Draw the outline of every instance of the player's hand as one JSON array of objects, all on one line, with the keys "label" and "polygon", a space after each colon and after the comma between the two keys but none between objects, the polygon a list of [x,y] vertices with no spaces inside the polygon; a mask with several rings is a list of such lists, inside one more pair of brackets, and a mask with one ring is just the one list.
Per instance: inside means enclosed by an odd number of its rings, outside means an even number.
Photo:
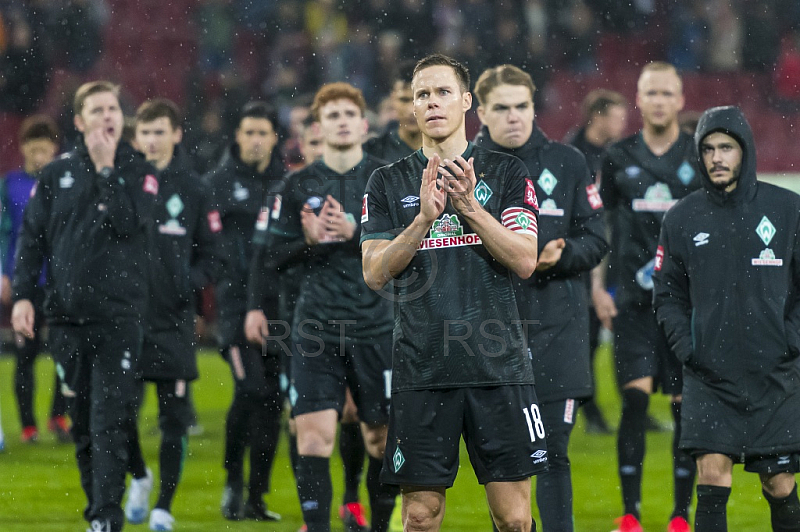
[{"label": "player's hand", "polygon": [[117,143],[113,136],[100,126],[89,132],[85,138],[85,143],[90,157],[95,166],[96,171],[100,171],[103,167],[113,167],[115,154],[116,153]]},{"label": "player's hand", "polygon": [[324,237],[324,228],[319,217],[315,214],[313,209],[310,204],[306,203],[300,213],[301,223],[306,244],[310,246],[316,245],[322,241]]},{"label": "player's hand", "polygon": [[559,237],[559,239],[548,241],[542,250],[539,254],[536,269],[536,271],[544,271],[555,266],[560,259],[564,248],[565,248],[565,239]]},{"label": "player's hand", "polygon": [[444,168],[440,169],[443,175],[443,187],[454,207],[458,211],[467,216],[477,211],[480,207],[479,203],[474,199],[474,189],[476,185],[476,178],[474,168],[474,158],[470,158],[469,162],[459,155],[454,161],[444,160]]},{"label": "player's hand", "polygon": [[447,200],[447,195],[443,188],[442,184],[443,180],[439,174],[441,160],[438,154],[433,154],[423,172],[420,193],[420,215],[426,224],[430,225],[441,215],[445,208]]},{"label": "player's hand", "polygon": [[269,336],[268,325],[268,321],[263,311],[259,310],[250,310],[246,315],[244,326],[245,335],[248,341],[254,344],[263,346],[265,342],[265,338]]},{"label": "player's hand", "polygon": [[342,205],[334,198],[328,194],[319,216],[324,230],[323,237],[323,242],[338,242],[347,241],[353,238],[357,225],[352,217],[348,217]]},{"label": "player's hand", "polygon": [[5,306],[10,306],[12,302],[11,284],[10,279],[7,275],[3,275],[0,284],[0,302]]},{"label": "player's hand", "polygon": [[613,299],[610,293],[603,289],[592,290],[592,298],[596,314],[602,325],[611,332],[613,329],[613,318],[617,316],[617,309]]},{"label": "player's hand", "polygon": [[31,340],[34,336],[34,322],[35,312],[31,301],[23,298],[15,303],[12,310],[11,323],[14,331]]}]

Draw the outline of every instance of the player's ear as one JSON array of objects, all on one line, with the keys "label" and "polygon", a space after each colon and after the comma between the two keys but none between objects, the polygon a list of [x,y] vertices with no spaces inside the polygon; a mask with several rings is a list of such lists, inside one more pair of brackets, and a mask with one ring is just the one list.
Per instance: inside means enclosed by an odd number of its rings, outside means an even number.
[{"label": "player's ear", "polygon": [[472,108],[472,96],[471,92],[467,91],[465,91],[462,96],[462,106],[465,112]]},{"label": "player's ear", "polygon": [[84,122],[82,118],[79,114],[76,114],[73,121],[76,129],[80,132],[83,133],[85,132],[85,126]]},{"label": "player's ear", "polygon": [[177,144],[181,142],[183,133],[182,127],[178,126],[175,130],[175,135],[173,139],[174,143]]}]

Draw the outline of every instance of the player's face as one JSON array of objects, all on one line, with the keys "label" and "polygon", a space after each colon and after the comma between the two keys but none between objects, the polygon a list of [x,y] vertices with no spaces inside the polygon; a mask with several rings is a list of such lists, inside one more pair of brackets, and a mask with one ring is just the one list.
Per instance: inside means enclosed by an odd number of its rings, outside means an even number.
[{"label": "player's face", "polygon": [[396,81],[391,94],[391,101],[400,127],[417,133],[419,129],[414,113],[414,103],[413,92],[410,84],[402,81]]},{"label": "player's face", "polygon": [[534,119],[534,106],[531,93],[528,87],[520,85],[500,84],[489,92],[483,105],[478,107],[478,115],[481,121],[488,129],[492,140],[504,148],[518,148],[527,142],[532,132]]},{"label": "player's face", "polygon": [[182,134],[181,128],[173,128],[169,118],[165,117],[159,117],[152,121],[148,122],[137,122],[135,132],[135,142],[138,149],[144,153],[147,160],[151,162],[159,169],[166,168],[172,158],[175,145],[180,142]]},{"label": "player's face", "polygon": [[322,136],[326,145],[338,150],[345,150],[361,144],[366,133],[368,125],[358,105],[346,97],[326,102],[319,110],[319,123]]},{"label": "player's face", "polygon": [[621,138],[627,127],[627,119],[628,113],[626,107],[621,105],[612,105],[607,110],[606,114],[599,117],[602,122],[603,128],[607,136],[609,142],[615,142]]},{"label": "player's face", "polygon": [[660,129],[665,129],[677,123],[679,113],[684,107],[684,98],[682,92],[681,81],[677,75],[670,71],[647,71],[639,78],[636,101],[641,113],[644,125]]},{"label": "player's face", "polygon": [[57,144],[46,138],[27,140],[21,147],[21,151],[23,156],[25,171],[30,174],[34,174],[40,170],[46,165],[53,160],[57,152]]},{"label": "player's face", "polygon": [[256,165],[267,162],[271,158],[272,151],[277,143],[277,135],[270,120],[264,118],[250,117],[246,117],[241,120],[238,128],[236,131],[236,142],[239,147],[241,161],[249,165]]},{"label": "player's face", "polygon": [[323,138],[320,130],[320,126],[318,122],[313,122],[304,129],[300,145],[300,149],[306,164],[309,164],[320,159],[322,157],[323,147]]},{"label": "player's face", "polygon": [[717,189],[729,191],[735,189],[740,175],[743,155],[742,148],[736,139],[722,132],[715,132],[705,137],[701,143],[700,149],[703,162],[712,182]]},{"label": "player's face", "polygon": [[117,143],[122,137],[124,120],[123,115],[117,96],[111,92],[100,92],[89,95],[84,101],[83,107],[79,115],[75,115],[75,125],[78,130],[85,135],[97,129],[104,129]]},{"label": "player's face", "polygon": [[412,86],[414,97],[414,113],[421,132],[426,136],[436,141],[442,141],[448,138],[464,126],[464,115],[471,106],[473,98],[469,92],[462,92],[455,71],[450,66],[436,65],[424,69],[418,72],[413,79]]}]

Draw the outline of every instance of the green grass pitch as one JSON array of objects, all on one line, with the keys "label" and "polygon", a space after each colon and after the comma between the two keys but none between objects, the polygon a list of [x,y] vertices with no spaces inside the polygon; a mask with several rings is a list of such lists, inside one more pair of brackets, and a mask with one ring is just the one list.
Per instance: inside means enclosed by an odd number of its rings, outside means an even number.
[{"label": "green grass pitch", "polygon": [[[20,429],[13,393],[13,357],[0,357],[0,398],[7,450],[0,454],[0,531],[83,532],[87,527],[80,514],[86,501],[79,485],[72,445],[58,445],[54,437],[44,430],[54,367],[50,358],[41,357],[37,362],[37,411],[41,437],[38,445],[24,445],[19,442]],[[295,532],[302,523],[285,442],[282,438],[272,478],[272,491],[266,498],[270,508],[284,515],[281,523],[227,522],[220,516],[219,503],[224,481],[222,450],[224,418],[231,396],[231,377],[227,366],[215,352],[203,351],[199,358],[202,378],[195,385],[195,399],[205,434],[190,439],[189,454],[173,507],[177,531],[196,532],[235,530],[243,531]],[[571,442],[576,530],[580,532],[607,532],[613,529],[613,520],[622,510],[616,470],[615,436],[585,435],[580,418]],[[647,532],[664,531],[672,507],[671,434],[652,434],[648,435],[643,492],[643,526]],[[449,491],[443,531],[491,531],[483,490],[478,486],[462,446],[461,467],[455,486]],[[729,529],[738,532],[769,530],[769,510],[762,497],[757,477],[737,467],[728,512]],[[600,352],[598,363],[598,397],[603,410],[615,425],[619,415],[619,399],[614,387],[609,352]],[[141,419],[142,444],[150,467],[158,474],[155,394],[149,389]],[[668,398],[656,395],[651,402],[651,412],[665,422],[670,419]],[[341,498],[341,464],[335,456],[332,465],[336,502]],[[147,531],[148,527],[144,525],[125,525],[128,531]],[[333,531],[343,530],[337,518],[333,518]]]}]

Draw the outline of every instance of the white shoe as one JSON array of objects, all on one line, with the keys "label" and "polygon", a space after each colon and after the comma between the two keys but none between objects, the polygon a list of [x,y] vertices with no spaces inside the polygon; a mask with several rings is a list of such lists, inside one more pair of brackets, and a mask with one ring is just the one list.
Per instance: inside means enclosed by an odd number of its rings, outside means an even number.
[{"label": "white shoe", "polygon": [[149,500],[151,491],[153,487],[153,474],[148,467],[146,477],[141,479],[132,479],[130,485],[128,496],[124,511],[126,518],[131,524],[139,524],[145,521],[149,512]]},{"label": "white shoe", "polygon": [[175,520],[171,514],[165,510],[158,508],[156,508],[151,511],[150,516],[149,527],[151,531],[162,532],[168,532],[173,530],[173,524]]}]

